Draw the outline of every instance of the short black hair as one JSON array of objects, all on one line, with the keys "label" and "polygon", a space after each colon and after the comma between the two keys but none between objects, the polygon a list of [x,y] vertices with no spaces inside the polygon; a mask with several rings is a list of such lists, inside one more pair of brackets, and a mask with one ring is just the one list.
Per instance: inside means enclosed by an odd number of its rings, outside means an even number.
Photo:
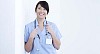
[{"label": "short black hair", "polygon": [[39,1],[36,6],[35,9],[35,13],[36,11],[36,10],[39,4],[45,9],[47,10],[47,15],[49,12],[49,6],[47,2],[45,1]]}]

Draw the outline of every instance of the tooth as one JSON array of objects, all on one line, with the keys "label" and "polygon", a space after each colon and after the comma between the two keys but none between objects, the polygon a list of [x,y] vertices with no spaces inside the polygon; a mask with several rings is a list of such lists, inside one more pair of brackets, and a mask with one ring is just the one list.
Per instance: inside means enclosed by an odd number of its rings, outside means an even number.
[{"label": "tooth", "polygon": [[44,15],[42,12],[40,15]]}]

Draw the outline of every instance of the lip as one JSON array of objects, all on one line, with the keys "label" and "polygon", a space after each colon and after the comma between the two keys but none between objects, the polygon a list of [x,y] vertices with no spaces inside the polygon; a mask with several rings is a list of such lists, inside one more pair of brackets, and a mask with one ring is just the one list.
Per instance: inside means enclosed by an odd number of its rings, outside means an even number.
[{"label": "lip", "polygon": [[40,16],[43,16],[45,14],[43,13],[39,13]]}]

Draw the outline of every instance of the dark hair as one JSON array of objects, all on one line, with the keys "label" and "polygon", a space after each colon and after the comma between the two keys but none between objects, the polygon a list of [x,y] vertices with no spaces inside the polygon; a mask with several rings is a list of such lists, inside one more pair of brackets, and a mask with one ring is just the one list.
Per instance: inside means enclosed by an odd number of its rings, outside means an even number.
[{"label": "dark hair", "polygon": [[36,6],[35,9],[35,13],[36,11],[36,10],[39,4],[45,9],[47,10],[47,15],[49,12],[49,6],[47,2],[45,1],[39,1]]}]

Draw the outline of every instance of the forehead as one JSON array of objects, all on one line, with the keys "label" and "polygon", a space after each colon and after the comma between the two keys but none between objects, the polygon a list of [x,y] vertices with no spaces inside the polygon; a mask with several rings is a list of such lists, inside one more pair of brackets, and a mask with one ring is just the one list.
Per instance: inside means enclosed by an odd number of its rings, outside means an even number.
[{"label": "forehead", "polygon": [[42,7],[39,3],[38,7]]},{"label": "forehead", "polygon": [[41,6],[41,5],[40,3],[37,7],[37,8],[41,8],[45,9],[45,8]]}]

